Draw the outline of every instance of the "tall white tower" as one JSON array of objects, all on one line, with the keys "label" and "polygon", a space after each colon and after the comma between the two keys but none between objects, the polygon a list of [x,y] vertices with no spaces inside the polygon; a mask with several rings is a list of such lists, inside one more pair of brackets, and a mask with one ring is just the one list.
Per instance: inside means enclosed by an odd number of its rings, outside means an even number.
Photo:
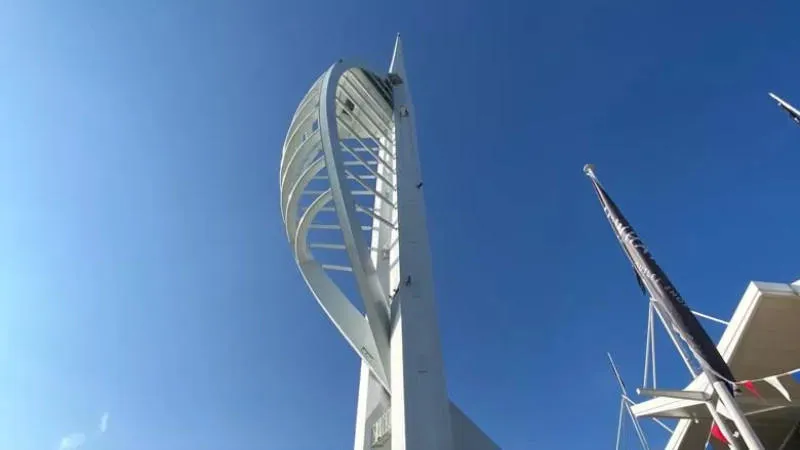
[{"label": "tall white tower", "polygon": [[355,450],[489,450],[499,448],[448,399],[438,327],[421,177],[414,120],[415,114],[404,65],[402,44],[398,35],[388,74],[380,75],[359,65],[340,60],[329,68],[313,85],[296,110],[284,144],[280,172],[281,208],[288,237],[302,275],[321,307],[362,360],[355,432]]}]

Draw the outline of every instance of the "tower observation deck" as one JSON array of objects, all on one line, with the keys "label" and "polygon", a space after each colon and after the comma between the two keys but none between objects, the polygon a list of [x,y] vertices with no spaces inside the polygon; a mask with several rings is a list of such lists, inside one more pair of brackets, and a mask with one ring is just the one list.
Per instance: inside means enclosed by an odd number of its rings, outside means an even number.
[{"label": "tower observation deck", "polygon": [[318,303],[361,360],[354,450],[489,450],[499,448],[451,401],[447,393],[437,321],[424,203],[414,120],[415,116],[404,65],[402,44],[398,35],[389,71],[385,75],[340,59],[316,80],[295,111],[283,148],[280,170],[281,211],[287,234],[298,267]]}]

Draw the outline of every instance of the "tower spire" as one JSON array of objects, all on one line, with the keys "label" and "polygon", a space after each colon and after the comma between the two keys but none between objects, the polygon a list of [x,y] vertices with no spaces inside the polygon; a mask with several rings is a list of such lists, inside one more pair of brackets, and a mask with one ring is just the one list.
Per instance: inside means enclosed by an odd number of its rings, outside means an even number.
[{"label": "tower spire", "polygon": [[401,38],[400,33],[397,33],[392,59],[389,70],[389,73],[393,73],[398,75],[402,78],[405,78],[405,68],[403,51],[403,47]]}]

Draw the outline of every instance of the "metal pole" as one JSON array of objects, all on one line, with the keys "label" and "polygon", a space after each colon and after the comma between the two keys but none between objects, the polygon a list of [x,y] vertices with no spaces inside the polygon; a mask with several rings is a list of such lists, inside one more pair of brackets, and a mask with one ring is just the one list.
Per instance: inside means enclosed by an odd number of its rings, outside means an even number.
[{"label": "metal pole", "polygon": [[628,401],[623,400],[624,404],[633,423],[634,428],[641,445],[644,450],[650,450],[649,445],[646,440],[646,438],[640,424],[633,413]]},{"label": "metal pole", "polygon": [[726,385],[713,374],[706,372],[709,380],[713,380],[712,385],[719,396],[720,400],[728,411],[741,436],[747,446],[751,450],[764,450],[765,448],[747,420],[741,409]]},{"label": "metal pole", "polygon": [[651,330],[653,325],[652,306],[650,302],[648,310],[648,321],[646,335],[646,342],[645,357],[643,375],[643,381],[642,386],[646,388],[647,386],[648,373],[650,362],[651,335]]},{"label": "metal pole", "polygon": [[698,374],[695,370],[690,361],[691,361],[687,355],[674,334],[672,329],[667,323],[659,308],[657,308],[655,304],[651,298],[651,302],[662,324],[666,330],[673,343],[676,348],[690,373],[693,377],[697,377]]},{"label": "metal pole", "polygon": [[[691,363],[691,361],[681,345],[672,328],[668,325],[656,303],[653,302],[653,306],[658,316],[689,371],[695,379],[698,375]],[[723,435],[729,442],[732,450],[740,450],[735,441],[727,423],[723,421],[712,402],[706,402],[707,409]],[[710,375],[705,373],[709,380],[713,380]],[[760,447],[754,447],[751,449],[757,449]]]},{"label": "metal pole", "polygon": [[608,358],[614,374],[620,388],[623,397],[622,401],[631,419],[638,438],[643,449],[645,450],[649,450],[649,446],[647,442],[643,431],[638,421],[633,413],[629,403],[625,400],[628,398],[627,391],[611,355],[607,353]]},{"label": "metal pole", "polygon": [[721,324],[725,325],[729,325],[729,322],[719,319],[709,315],[703,314],[699,312],[695,311],[690,311],[695,315],[702,318]]},{"label": "metal pole", "polygon": [[674,430],[669,427],[660,420],[657,418],[653,417],[652,420],[663,428],[670,433],[670,435],[674,434]]},{"label": "metal pole", "polygon": [[723,419],[719,413],[716,409],[714,404],[709,401],[706,405],[714,421],[717,425],[723,435],[727,440],[732,450],[736,450],[740,447],[738,445]]},{"label": "metal pole", "polygon": [[622,434],[623,424],[624,399],[620,398],[620,407],[618,417],[618,427],[617,434],[615,450],[620,450],[621,438]]},{"label": "metal pole", "polygon": [[655,334],[655,323],[653,317],[653,312],[654,306],[651,300],[651,307],[649,312],[650,330],[651,360],[652,382],[652,386],[654,389],[657,388],[656,355]]}]

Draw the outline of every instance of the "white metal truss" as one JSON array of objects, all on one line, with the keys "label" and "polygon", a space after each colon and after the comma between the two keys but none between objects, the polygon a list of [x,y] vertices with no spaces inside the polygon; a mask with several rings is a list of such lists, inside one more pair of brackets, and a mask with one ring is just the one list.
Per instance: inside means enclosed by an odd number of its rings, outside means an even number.
[{"label": "white metal truss", "polygon": [[[638,393],[653,392],[670,392],[668,391],[656,391],[657,387],[655,332],[655,317],[658,317],[664,327],[669,327],[651,299],[648,308],[642,388],[637,390]],[[650,448],[643,430],[640,425],[639,420],[633,413],[631,409],[635,403],[630,397],[626,387],[610,354],[607,354],[609,361],[620,391],[620,406],[615,450],[620,450],[623,443],[625,416],[627,415],[633,425],[640,447],[645,450]],[[671,333],[667,333],[678,351],[683,361],[693,378],[699,375],[700,369],[694,366],[687,350],[682,342]],[[712,417],[717,422],[721,432],[731,444],[731,449],[736,450],[736,445],[731,433],[726,424],[720,417],[716,407],[709,399],[705,399]],[[720,324],[728,326],[728,322],[712,316],[695,311],[691,312],[696,316]],[[650,419],[671,435],[675,431],[658,418],[652,417]],[[675,390],[674,395],[689,395],[694,393]]]},{"label": "white metal truss", "polygon": [[[385,390],[390,391],[389,340],[391,301],[385,280],[381,280],[376,271],[377,261],[390,253],[390,231],[396,228],[396,183],[392,99],[392,91],[386,80],[359,66],[339,61],[318,79],[303,99],[294,116],[283,149],[280,174],[281,207],[287,235],[303,277],[322,308],[350,345],[362,358]],[[357,292],[362,304],[358,308],[344,292]]]}]

